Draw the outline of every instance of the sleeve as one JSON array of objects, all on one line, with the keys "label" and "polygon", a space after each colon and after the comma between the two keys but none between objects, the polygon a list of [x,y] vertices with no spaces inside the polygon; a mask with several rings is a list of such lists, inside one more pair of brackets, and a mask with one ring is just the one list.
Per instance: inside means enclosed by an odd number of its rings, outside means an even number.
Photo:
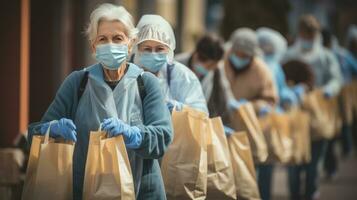
[{"label": "sleeve", "polygon": [[148,73],[144,73],[143,76],[144,86],[145,84],[146,95],[143,100],[144,124],[143,126],[138,126],[141,131],[142,138],[142,142],[139,148],[135,150],[137,154],[146,159],[157,159],[162,157],[173,139],[173,134],[171,118],[169,111],[166,106],[164,99],[158,80],[152,74]]},{"label": "sleeve", "polygon": [[174,99],[179,102],[189,106],[200,110],[208,114],[207,103],[200,82],[194,73],[186,67],[181,64],[176,62],[174,69],[171,71],[172,77],[170,88],[170,93]]},{"label": "sleeve", "polygon": [[331,53],[333,52],[326,51],[326,62],[328,66],[328,75],[329,79],[323,87],[324,90],[328,90],[334,94],[336,95],[339,91],[342,84],[342,77],[339,64],[336,57]]},{"label": "sleeve", "polygon": [[[223,92],[225,96],[225,99],[228,101],[235,98],[232,91],[230,84],[226,76],[225,68],[224,67],[224,63],[222,62],[220,62],[218,67],[220,74],[220,81],[224,90]],[[227,104],[228,106],[228,103]]]},{"label": "sleeve", "polygon": [[260,92],[257,96],[252,102],[256,112],[260,112],[259,111],[262,107],[269,106],[274,106],[278,103],[279,99],[278,98],[278,94],[273,78],[272,73],[269,71],[267,66],[260,66],[260,71],[257,73],[260,73],[260,79],[262,84]]},{"label": "sleeve", "polygon": [[54,99],[43,116],[40,122],[36,122],[29,125],[28,130],[28,140],[31,144],[32,136],[39,133],[41,128],[42,124],[53,120],[57,120],[63,118],[73,119],[75,108],[74,108],[77,104],[77,88],[79,87],[80,73],[78,72],[73,72],[66,78],[58,90]]}]

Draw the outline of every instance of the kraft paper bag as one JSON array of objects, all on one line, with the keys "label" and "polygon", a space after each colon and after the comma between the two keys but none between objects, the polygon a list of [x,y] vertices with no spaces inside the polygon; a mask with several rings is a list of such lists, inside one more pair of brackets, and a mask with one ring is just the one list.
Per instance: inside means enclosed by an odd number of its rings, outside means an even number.
[{"label": "kraft paper bag", "polygon": [[251,146],[253,157],[255,162],[260,163],[261,163],[265,162],[268,156],[268,151],[267,146],[262,129],[261,128],[253,107],[251,103],[247,103],[243,105],[239,108],[239,109],[232,113],[231,118],[233,128],[238,131],[245,131],[248,135],[248,136]]},{"label": "kraft paper bag", "polygon": [[161,169],[166,191],[167,199],[177,199],[181,200],[188,199],[205,199],[207,192],[207,138],[207,129],[209,122],[207,114],[187,107],[181,111],[177,111],[173,108],[172,117],[174,133],[174,138],[172,143],[169,147],[162,160]]},{"label": "kraft paper bag", "polygon": [[216,117],[209,120],[209,124],[207,134],[207,153],[208,161],[207,184],[207,195],[206,200],[214,200],[221,199],[219,200],[230,199],[236,199],[236,191],[232,166],[230,157],[230,153],[228,145],[226,136],[225,135],[222,121],[220,117]]},{"label": "kraft paper bag", "polygon": [[310,121],[309,114],[305,112],[298,108],[292,108],[288,113],[290,117],[291,130],[292,146],[292,157],[290,163],[291,164],[305,164],[310,162],[311,158],[311,150],[310,127],[309,123]]},{"label": "kraft paper bag", "polygon": [[323,92],[320,90],[315,90],[305,95],[303,102],[303,108],[309,113],[310,117],[310,121],[311,136],[313,140],[328,139],[330,139],[334,137],[336,133],[335,130],[335,125],[331,120],[330,105],[329,101],[325,98]]},{"label": "kraft paper bag", "polygon": [[290,119],[288,115],[275,113],[270,113],[263,117],[260,117],[259,120],[260,126],[262,127],[267,144],[269,154],[266,163],[272,163],[277,162],[282,163],[286,163],[290,161],[292,156],[292,140],[290,136]]},{"label": "kraft paper bag", "polygon": [[256,180],[256,171],[254,166],[252,154],[249,141],[248,136],[246,132],[236,132],[228,137],[228,141],[233,169],[235,182],[236,187],[237,199],[243,199],[256,200],[261,199],[260,196],[258,186]]},{"label": "kraft paper bag", "polygon": [[124,140],[122,135],[110,138],[107,138],[106,132],[98,131],[90,133],[90,139],[88,149],[83,190],[83,199],[89,200],[94,199],[102,200],[109,199],[129,199],[127,200],[135,199],[134,183],[129,160],[125,145]]},{"label": "kraft paper bag", "polygon": [[340,96],[341,101],[342,105],[341,108],[342,108],[341,112],[343,123],[347,125],[351,125],[353,121],[353,112],[354,108],[353,95],[353,85],[351,84],[347,84],[341,89]]},{"label": "kraft paper bag", "polygon": [[73,198],[72,189],[72,160],[74,148],[74,143],[66,141],[62,139],[54,139],[49,137],[51,123],[45,136],[33,136],[24,186],[22,197],[22,199],[27,200],[49,199],[54,200],[67,200]]}]

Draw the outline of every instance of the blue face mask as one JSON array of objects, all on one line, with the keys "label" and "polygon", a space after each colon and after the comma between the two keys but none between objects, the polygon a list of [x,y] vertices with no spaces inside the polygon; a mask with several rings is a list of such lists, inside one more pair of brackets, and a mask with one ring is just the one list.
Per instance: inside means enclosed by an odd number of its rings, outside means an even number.
[{"label": "blue face mask", "polygon": [[313,46],[313,42],[309,41],[310,40],[301,39],[301,47],[305,50],[311,50]]},{"label": "blue face mask", "polygon": [[196,64],[192,66],[194,67],[193,68],[196,73],[200,76],[206,76],[209,72],[209,70],[208,70],[203,66],[200,64]]},{"label": "blue face mask", "polygon": [[166,62],[167,64],[167,53],[151,53],[143,52],[145,53],[140,53],[136,56],[139,56],[139,65],[143,67],[149,71],[153,73],[157,73],[163,66]]},{"label": "blue face mask", "polygon": [[244,58],[244,59],[239,57],[234,54],[231,54],[229,58],[235,68],[239,70],[242,69],[249,64],[250,60],[249,58]]},{"label": "blue face mask", "polygon": [[128,49],[127,45],[120,44],[116,44],[108,43],[109,44],[98,45],[96,48],[96,60],[102,64],[104,68],[106,68],[110,70],[117,70],[126,59],[127,59],[128,55]]}]

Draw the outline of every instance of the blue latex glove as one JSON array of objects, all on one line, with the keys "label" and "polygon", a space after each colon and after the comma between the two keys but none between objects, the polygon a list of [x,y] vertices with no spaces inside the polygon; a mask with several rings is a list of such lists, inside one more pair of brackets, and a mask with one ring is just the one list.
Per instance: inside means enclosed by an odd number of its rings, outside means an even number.
[{"label": "blue latex glove", "polygon": [[230,99],[228,102],[228,106],[230,110],[235,110],[239,109],[239,107],[247,103],[248,102],[247,100],[242,98],[243,99],[239,99],[238,101],[235,99]]},{"label": "blue latex glove", "polygon": [[101,125],[103,130],[107,132],[109,137],[114,137],[119,135],[123,135],[125,143],[128,148],[135,149],[139,148],[142,142],[142,137],[139,128],[135,126],[131,126],[127,124],[123,121],[117,118],[113,117],[104,120]]},{"label": "blue latex glove", "polygon": [[168,108],[171,114],[174,107],[176,108],[176,111],[178,111],[182,110],[183,106],[183,104],[177,101],[173,100],[167,100],[167,101],[166,103]]},{"label": "blue latex glove", "polygon": [[305,92],[305,87],[303,85],[299,84],[295,86],[292,88],[293,91],[300,101],[301,101],[306,91]]},{"label": "blue latex glove", "polygon": [[227,136],[228,136],[232,135],[235,131],[231,128],[227,126],[224,125],[223,128],[224,126],[224,131],[226,135]]},{"label": "blue latex glove", "polygon": [[331,90],[326,89],[322,92],[324,93],[324,97],[327,99],[329,99],[334,96],[333,92],[329,91]]},{"label": "blue latex glove", "polygon": [[264,107],[260,108],[259,112],[259,116],[262,117],[266,115],[271,112],[271,107],[269,106],[262,106]]},{"label": "blue latex glove", "polygon": [[[54,138],[61,137],[67,140],[71,140],[75,142],[77,141],[76,136],[76,127],[72,120],[64,118],[61,118],[63,119],[53,121],[51,124],[50,131],[50,136]],[[43,136],[47,131],[49,127],[50,123],[51,122],[44,123],[41,127],[40,131]]]},{"label": "blue latex glove", "polygon": [[275,109],[275,112],[279,114],[281,114],[285,112],[283,108],[279,106],[278,105]]},{"label": "blue latex glove", "polygon": [[290,90],[284,90],[281,95],[281,104],[284,105],[292,106],[297,104],[298,102],[297,97],[294,92],[293,92]]}]

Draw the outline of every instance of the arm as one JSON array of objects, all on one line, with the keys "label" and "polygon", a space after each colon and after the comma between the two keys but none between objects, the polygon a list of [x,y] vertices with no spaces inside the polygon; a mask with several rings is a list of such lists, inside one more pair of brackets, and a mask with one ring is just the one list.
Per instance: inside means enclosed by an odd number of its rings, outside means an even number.
[{"label": "arm", "polygon": [[45,123],[54,120],[58,120],[64,118],[73,119],[74,114],[77,103],[77,88],[79,87],[79,83],[82,75],[80,72],[73,72],[66,78],[62,84],[57,92],[55,97],[53,101],[42,118],[40,122],[36,122],[29,125],[28,130],[28,140],[31,144],[33,134],[34,135],[40,133],[41,126]]},{"label": "arm", "polygon": [[180,63],[176,62],[175,66],[171,72],[171,76],[172,78],[170,88],[170,93],[173,99],[174,100],[200,110],[208,114],[207,103],[202,89],[201,84],[196,75],[189,69],[185,66]]},{"label": "arm", "polygon": [[161,158],[164,154],[167,149],[173,138],[173,133],[171,119],[170,114],[164,102],[164,98],[158,81],[152,74],[148,73],[144,73],[143,76],[144,86],[145,84],[146,95],[142,103],[144,115],[144,126],[138,126],[142,137],[142,142],[139,148],[135,150],[138,154],[144,158],[149,159],[154,159]]}]

